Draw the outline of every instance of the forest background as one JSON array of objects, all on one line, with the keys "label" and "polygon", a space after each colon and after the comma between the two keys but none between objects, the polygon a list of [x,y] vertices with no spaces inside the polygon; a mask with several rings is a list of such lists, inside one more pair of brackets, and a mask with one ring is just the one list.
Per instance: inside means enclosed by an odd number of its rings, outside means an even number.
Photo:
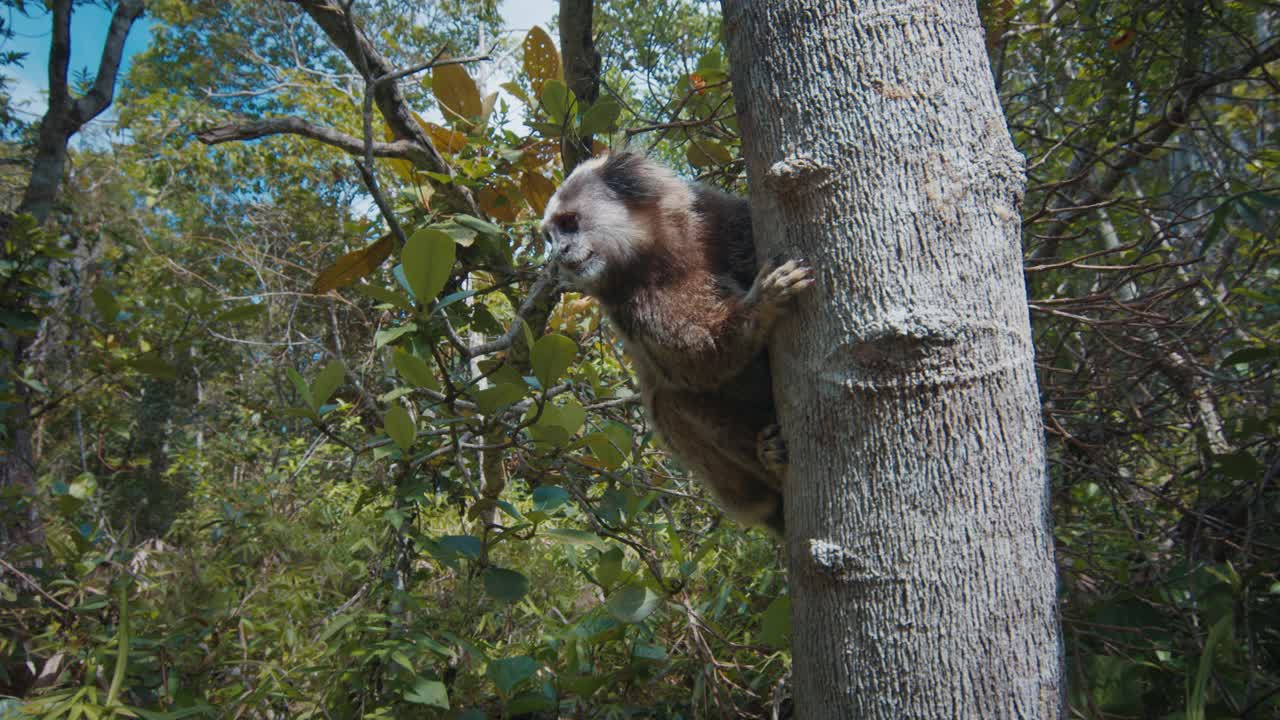
[{"label": "forest background", "polygon": [[[43,225],[18,214],[39,167],[43,105],[16,79],[32,75],[27,28],[54,22],[44,3],[2,0],[0,4],[0,210],[5,210],[0,312],[6,477],[0,514],[0,718],[18,710],[43,717],[407,717],[771,717],[786,703],[789,629],[785,574],[773,538],[732,525],[666,455],[644,420],[617,337],[592,301],[556,292],[541,270],[546,251],[534,225],[565,171],[587,153],[625,145],[657,156],[687,176],[742,193],[746,184],[716,2],[601,0],[594,5],[598,72],[573,62],[591,42],[562,47],[554,6],[467,0],[360,0],[347,15],[322,2],[148,0],[107,111],[78,129]],[[1071,713],[1092,718],[1280,717],[1280,418],[1274,381],[1280,356],[1280,104],[1280,3],[1257,0],[984,0],[979,3],[995,82],[1029,181],[1022,214],[1025,267],[1048,449]],[[102,27],[73,26],[67,93],[92,98],[115,4],[73,5]]]}]

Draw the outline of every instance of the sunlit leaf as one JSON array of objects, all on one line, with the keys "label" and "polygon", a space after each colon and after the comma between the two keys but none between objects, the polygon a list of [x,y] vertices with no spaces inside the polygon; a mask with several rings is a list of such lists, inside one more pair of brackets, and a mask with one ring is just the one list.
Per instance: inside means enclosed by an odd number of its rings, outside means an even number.
[{"label": "sunlit leaf", "polygon": [[415,113],[414,117],[418,124],[427,134],[438,151],[443,154],[450,155],[455,154],[466,146],[468,137],[464,134],[451,129],[442,127],[436,124],[426,121]]},{"label": "sunlit leaf", "polygon": [[451,116],[470,121],[477,118],[482,114],[482,102],[477,85],[461,64],[437,65],[432,70],[432,90],[447,118]]},{"label": "sunlit leaf", "polygon": [[560,54],[548,33],[539,26],[533,26],[526,35],[523,41],[523,69],[529,78],[535,94],[540,94],[546,80],[561,79],[562,67]]},{"label": "sunlit leaf", "polygon": [[522,175],[520,188],[525,200],[538,216],[542,215],[550,198],[554,193],[556,188],[553,182],[538,172],[527,172]]}]

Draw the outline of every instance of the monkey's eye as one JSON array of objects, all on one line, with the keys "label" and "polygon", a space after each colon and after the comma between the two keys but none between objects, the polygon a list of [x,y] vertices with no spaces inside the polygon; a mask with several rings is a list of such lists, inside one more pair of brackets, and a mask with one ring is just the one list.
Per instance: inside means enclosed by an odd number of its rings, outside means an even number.
[{"label": "monkey's eye", "polygon": [[579,228],[578,216],[573,213],[563,213],[556,216],[554,220],[557,229],[562,233],[574,233],[578,232]]}]

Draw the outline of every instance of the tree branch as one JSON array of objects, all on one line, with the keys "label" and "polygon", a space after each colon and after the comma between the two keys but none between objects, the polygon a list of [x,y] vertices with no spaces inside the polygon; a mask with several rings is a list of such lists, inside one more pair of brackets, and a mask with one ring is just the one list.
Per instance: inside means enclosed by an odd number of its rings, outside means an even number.
[{"label": "tree branch", "polygon": [[[196,133],[197,139],[208,146],[228,142],[252,140],[279,134],[291,134],[306,137],[337,148],[356,156],[364,155],[364,142],[359,138],[294,117],[281,117],[264,119],[243,124],[228,124],[215,127]],[[426,151],[411,140],[402,139],[389,142],[372,142],[372,152],[373,156],[405,159],[418,164],[429,165],[431,159]]]},{"label": "tree branch", "polygon": [[[287,0],[303,9],[321,29],[331,41],[365,77],[366,83],[396,73],[396,68],[379,53],[363,32],[350,23],[341,7],[325,0]],[[425,169],[435,172],[452,175],[452,170],[416,121],[396,82],[379,83],[374,89],[374,102],[396,138],[409,139],[423,147],[428,159]]]},{"label": "tree branch", "polygon": [[[49,95],[49,108],[61,110],[66,107],[70,100],[67,80],[71,45],[70,31],[71,15],[71,0],[56,0],[52,4],[52,35],[48,67]],[[57,117],[53,114],[46,113],[46,117]]]},{"label": "tree branch", "polygon": [[[1253,53],[1248,60],[1221,72],[1203,74],[1190,80],[1181,88],[1174,88],[1174,93],[1181,91],[1181,97],[1172,100],[1162,118],[1106,151],[1098,154],[1099,159],[1118,154],[1118,158],[1109,164],[1107,172],[1090,188],[1086,183],[1087,173],[1081,173],[1079,183],[1086,186],[1084,197],[1073,203],[1079,210],[1062,214],[1043,235],[1053,238],[1061,237],[1068,223],[1105,200],[1124,179],[1132,168],[1155,152],[1187,122],[1192,108],[1201,97],[1217,86],[1246,77],[1254,70],[1280,58],[1280,40],[1274,40]],[[1037,256],[1052,257],[1056,255],[1058,243],[1051,240]]]},{"label": "tree branch", "polygon": [[111,20],[95,80],[90,91],[75,101],[72,111],[72,121],[78,128],[104,111],[112,102],[117,76],[123,57],[124,45],[133,24],[145,9],[144,0],[121,0],[114,13]]}]

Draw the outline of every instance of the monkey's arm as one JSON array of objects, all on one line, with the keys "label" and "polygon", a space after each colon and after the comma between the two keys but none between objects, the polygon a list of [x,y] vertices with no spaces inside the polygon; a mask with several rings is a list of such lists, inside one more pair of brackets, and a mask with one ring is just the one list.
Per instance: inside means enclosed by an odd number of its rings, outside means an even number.
[{"label": "monkey's arm", "polygon": [[[713,391],[742,372],[764,348],[775,321],[789,299],[815,284],[811,269],[793,261],[781,263],[766,263],[759,272],[750,289],[743,295],[720,301],[722,313],[701,316],[700,321],[689,322],[690,309],[686,307],[670,307],[659,321],[662,326],[654,336],[660,347],[655,349],[655,358],[669,381],[691,390]],[[687,298],[676,297],[675,302],[688,302]]]}]

